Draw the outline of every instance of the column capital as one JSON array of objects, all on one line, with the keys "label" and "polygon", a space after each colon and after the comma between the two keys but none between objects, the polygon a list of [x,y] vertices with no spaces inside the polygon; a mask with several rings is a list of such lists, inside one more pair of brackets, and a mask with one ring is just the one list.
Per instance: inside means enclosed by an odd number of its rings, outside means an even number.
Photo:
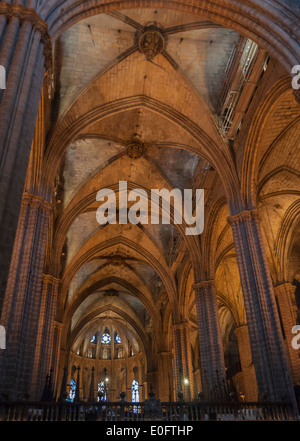
[{"label": "column capital", "polygon": [[54,321],[54,327],[59,330],[63,329],[63,325],[64,327],[63,323],[59,322],[55,320]]},{"label": "column capital", "polygon": [[183,323],[178,323],[172,324],[172,329],[174,330],[178,330],[189,329],[189,323],[187,322],[181,322]]},{"label": "column capital", "polygon": [[161,358],[169,359],[173,357],[172,353],[168,351],[160,351],[162,352],[158,352],[158,356]]},{"label": "column capital", "polygon": [[248,324],[242,324],[238,326],[237,326],[234,331],[234,332],[236,335],[241,332],[247,330],[247,332],[249,328]]},{"label": "column capital", "polygon": [[228,222],[232,225],[238,224],[246,221],[250,221],[254,219],[258,219],[259,221],[259,215],[257,209],[252,209],[254,210],[246,210],[242,212],[232,216],[228,216],[227,219]]},{"label": "column capital", "polygon": [[41,36],[41,41],[44,45],[45,66],[48,70],[52,65],[52,39],[48,31],[48,25],[37,13],[34,8],[25,8],[24,6],[16,4],[8,4],[4,2],[0,2],[0,15],[5,15],[9,21],[14,17],[18,19],[21,22],[19,23],[30,22],[34,30],[40,32]]},{"label": "column capital", "polygon": [[274,290],[275,292],[283,289],[287,289],[289,290],[292,286],[295,290],[296,286],[289,282],[280,282],[282,283],[278,283],[275,287],[274,285]]},{"label": "column capital", "polygon": [[40,196],[36,195],[26,192],[24,192],[22,198],[22,205],[28,205],[37,207],[43,211],[48,212],[52,212],[53,208],[52,204],[47,201]]},{"label": "column capital", "polygon": [[196,290],[204,288],[213,287],[215,284],[215,280],[212,279],[212,280],[203,281],[195,283],[192,286],[194,290]]},{"label": "column capital", "polygon": [[55,277],[49,274],[43,274],[43,280],[44,282],[48,282],[52,284],[54,286],[59,286],[61,283],[61,279]]}]

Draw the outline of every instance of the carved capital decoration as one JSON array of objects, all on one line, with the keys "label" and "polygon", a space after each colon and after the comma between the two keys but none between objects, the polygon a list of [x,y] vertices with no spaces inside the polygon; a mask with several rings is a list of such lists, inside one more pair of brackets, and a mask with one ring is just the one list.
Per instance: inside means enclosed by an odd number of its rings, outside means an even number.
[{"label": "carved capital decoration", "polygon": [[64,326],[63,323],[59,322],[55,320],[54,321],[54,325],[55,329],[56,329],[60,331],[62,330]]},{"label": "carved capital decoration", "polygon": [[188,322],[184,322],[182,323],[176,323],[172,324],[172,329],[173,331],[180,330],[189,329],[189,324]]},{"label": "carved capital decoration", "polygon": [[235,225],[241,223],[245,221],[250,221],[254,219],[259,219],[258,211],[255,209],[251,210],[244,211],[238,214],[231,216],[228,217],[227,220],[231,225]]},{"label": "carved capital decoration", "polygon": [[159,54],[165,49],[166,41],[160,29],[153,26],[149,26],[151,27],[146,28],[144,33],[140,34],[138,38],[138,45],[140,52],[144,54],[147,60],[152,60],[155,56]]},{"label": "carved capital decoration", "polygon": [[52,40],[50,35],[48,31],[48,25],[37,13],[34,9],[30,8],[26,8],[20,5],[9,4],[0,1],[0,15],[6,16],[8,21],[9,21],[14,17],[18,19],[21,24],[25,22],[29,22],[32,26],[35,31],[40,32],[41,36],[41,41],[44,46],[45,66],[48,70],[52,65]]},{"label": "carved capital decoration", "polygon": [[195,290],[199,290],[204,288],[208,288],[209,287],[214,286],[215,281],[213,280],[209,280],[207,281],[203,281],[196,283],[193,284],[193,289]]},{"label": "carved capital decoration", "polygon": [[57,278],[50,274],[43,274],[43,279],[44,283],[47,283],[53,285],[51,286],[59,287],[61,283],[61,279]]},{"label": "carved capital decoration", "polygon": [[24,205],[28,205],[39,208],[41,210],[47,212],[51,212],[53,208],[52,204],[42,198],[42,197],[25,192],[23,194],[22,200],[22,204]]}]

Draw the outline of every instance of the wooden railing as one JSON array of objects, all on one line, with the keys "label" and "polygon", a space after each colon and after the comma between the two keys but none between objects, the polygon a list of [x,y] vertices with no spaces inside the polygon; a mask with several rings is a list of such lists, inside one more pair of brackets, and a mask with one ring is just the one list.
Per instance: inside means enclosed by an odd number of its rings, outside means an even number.
[{"label": "wooden railing", "polygon": [[218,404],[198,402],[186,403],[160,403],[159,400],[148,400],[148,405],[144,403],[105,402],[99,403],[68,403],[64,402],[44,403],[23,402],[9,403],[8,402],[0,403],[0,421],[138,421],[209,421],[213,420],[222,421],[287,421],[296,420],[300,417],[294,414],[291,406],[287,404],[277,403],[254,403]]}]

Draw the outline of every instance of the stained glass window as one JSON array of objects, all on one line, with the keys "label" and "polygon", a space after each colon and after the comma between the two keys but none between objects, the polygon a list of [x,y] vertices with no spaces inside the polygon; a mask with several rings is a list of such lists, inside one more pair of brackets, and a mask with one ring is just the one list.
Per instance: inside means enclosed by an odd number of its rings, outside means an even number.
[{"label": "stained glass window", "polygon": [[[107,401],[107,396],[108,390],[106,386],[104,381],[101,381],[98,385],[98,392],[102,392],[103,394],[102,401]],[[98,398],[98,402],[100,400],[99,396]]]},{"label": "stained glass window", "polygon": [[137,381],[135,380],[133,380],[132,385],[132,402],[139,402],[139,385]]},{"label": "stained glass window", "polygon": [[95,343],[96,341],[96,335],[94,335],[90,341],[91,343]]},{"label": "stained glass window", "polygon": [[119,335],[117,334],[116,333],[115,340],[117,344],[121,344],[121,339]]},{"label": "stained glass window", "polygon": [[70,384],[71,388],[70,386],[69,396],[67,400],[68,401],[73,402],[75,397],[76,387],[76,382],[72,379],[71,378]]},{"label": "stained glass window", "polygon": [[103,335],[102,336],[101,343],[104,344],[110,344],[111,340],[111,337],[108,330],[106,329]]}]

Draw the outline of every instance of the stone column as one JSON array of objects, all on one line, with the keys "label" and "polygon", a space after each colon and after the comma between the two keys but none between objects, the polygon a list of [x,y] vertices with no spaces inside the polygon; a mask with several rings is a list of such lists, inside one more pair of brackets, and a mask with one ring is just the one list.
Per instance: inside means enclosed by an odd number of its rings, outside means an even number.
[{"label": "stone column", "polygon": [[189,324],[187,323],[181,323],[172,325],[174,356],[174,378],[176,397],[178,400],[178,393],[183,392],[183,399],[186,401],[193,401],[194,379],[192,361],[192,357]]},{"label": "stone column", "polygon": [[1,392],[11,394],[10,398],[15,399],[23,397],[25,393],[31,393],[32,378],[38,340],[42,302],[42,286],[43,268],[46,245],[49,216],[52,208],[50,203],[39,196],[24,192],[12,257],[2,314],[1,321],[7,332],[7,348],[1,360]]},{"label": "stone column", "polygon": [[82,386],[81,388],[82,381],[82,377],[81,368],[79,365],[77,368],[77,376],[75,382],[76,380],[76,388],[75,393],[74,402],[79,402],[82,398]]},{"label": "stone column", "polygon": [[158,352],[158,371],[159,379],[158,384],[159,388],[158,393],[158,398],[163,402],[167,402],[172,401],[172,397],[171,380],[170,376],[172,375],[172,354],[169,352]]},{"label": "stone column", "polygon": [[6,89],[0,91],[0,229],[0,244],[1,248],[0,265],[0,312],[2,306],[13,248],[25,179],[38,109],[45,73],[50,64],[52,56],[51,41],[47,31],[47,25],[37,14],[33,9],[28,9],[16,4],[9,4],[0,2],[0,35],[2,35],[2,43],[0,55],[0,65],[6,69]]},{"label": "stone column", "polygon": [[[158,372],[156,371],[150,371],[152,372],[147,372],[147,394],[146,399],[148,399],[148,395],[150,392],[151,385],[152,387],[156,397],[157,397],[158,393],[157,391],[159,390],[157,389],[158,383]],[[127,399],[129,402],[128,397],[129,395],[131,398],[131,384],[130,386],[130,391],[129,393],[130,395],[127,394]]]},{"label": "stone column", "polygon": [[268,400],[275,401],[287,400],[296,407],[291,378],[278,315],[273,288],[262,236],[261,229],[256,210],[242,212],[242,213],[227,218],[232,228],[244,300],[246,316],[248,325],[252,356],[255,367],[259,398],[263,398],[267,394]]},{"label": "stone column", "polygon": [[214,280],[210,280],[194,284],[196,309],[197,313],[197,320],[199,340],[199,344],[201,368],[202,390],[205,400],[213,400],[219,391],[219,386],[226,379],[225,368],[224,354],[221,336],[219,315],[218,313],[216,289]]},{"label": "stone column", "polygon": [[282,326],[285,338],[286,349],[289,357],[289,361],[293,382],[296,384],[300,384],[300,361],[298,353],[299,352],[292,348],[291,342],[294,336],[292,333],[292,328],[296,325],[297,313],[297,307],[293,305],[292,300],[292,296],[294,296],[295,288],[296,287],[289,283],[282,283],[274,288],[275,294],[277,301]]},{"label": "stone column", "polygon": [[[43,384],[43,380],[52,367],[53,370],[53,386],[55,386],[56,381],[57,366],[55,366],[55,372],[51,362],[52,359],[56,359],[52,355],[54,339],[54,332],[55,328],[54,323],[56,308],[57,298],[61,280],[47,274],[43,274],[43,279],[42,296],[41,301],[39,323],[38,332],[36,340],[36,345],[34,365],[32,377],[32,384],[31,388],[33,396],[37,399],[39,399],[41,395]],[[59,348],[54,347],[54,351],[58,351]]]},{"label": "stone column", "polygon": [[194,373],[195,383],[195,387],[194,385],[196,395],[198,396],[202,391],[202,387],[201,372],[199,366]]},{"label": "stone column", "polygon": [[[48,356],[50,348],[48,319],[53,315],[54,304],[51,309],[50,305],[53,300],[42,288],[44,263],[45,257],[49,219],[52,211],[51,198],[51,192],[42,186],[44,139],[45,135],[44,124],[44,96],[42,92],[28,169],[24,189],[12,256],[10,263],[9,274],[2,311],[1,322],[6,327],[9,346],[0,361],[1,377],[4,381],[1,386],[1,391],[5,393],[11,393],[13,399],[22,398],[25,393],[30,394],[31,398],[39,399],[41,397],[36,395],[38,389],[43,387],[44,379],[46,375],[43,358]],[[39,374],[44,377],[38,380]],[[42,373],[38,372],[42,367]]]},{"label": "stone column", "polygon": [[146,381],[143,382],[143,386],[142,390],[143,388],[142,395],[143,393],[142,397],[142,401],[145,401],[145,399],[148,399],[148,382]]},{"label": "stone column", "polygon": [[65,365],[65,356],[63,360],[60,360],[61,350],[61,335],[63,327],[62,323],[54,321],[54,326],[52,350],[51,361],[51,366],[53,369],[53,385],[56,396],[60,396],[61,384],[58,382],[63,378],[63,374],[60,379],[60,366],[62,366],[61,372],[64,372],[64,369],[68,369]]},{"label": "stone column", "polygon": [[94,375],[95,369],[93,366],[92,369],[90,384],[89,395],[88,401],[92,402],[96,401],[95,392],[95,382]]},{"label": "stone column", "polygon": [[248,325],[237,327],[234,331],[237,337],[239,353],[241,365],[243,376],[243,381],[245,392],[245,401],[252,402],[256,402],[258,398],[257,384],[254,365],[252,360],[252,356],[250,343],[249,336]]}]

